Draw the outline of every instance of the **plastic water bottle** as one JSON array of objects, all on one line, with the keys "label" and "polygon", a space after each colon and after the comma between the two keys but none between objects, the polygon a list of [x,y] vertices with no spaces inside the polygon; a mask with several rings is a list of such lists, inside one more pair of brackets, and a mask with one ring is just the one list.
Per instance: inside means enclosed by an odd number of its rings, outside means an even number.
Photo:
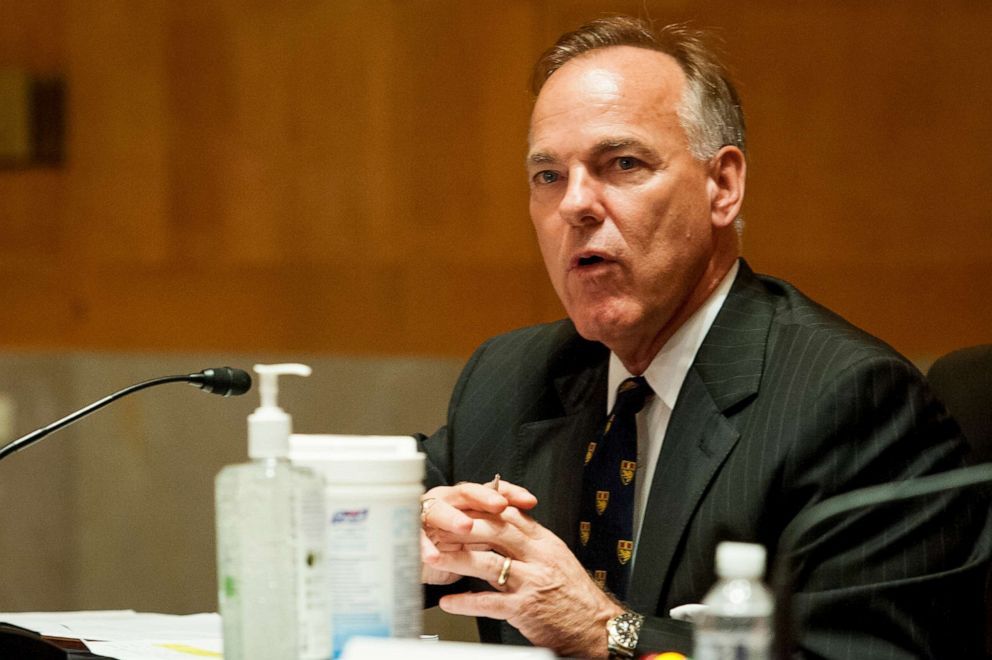
[{"label": "plastic water bottle", "polygon": [[719,579],[702,602],[708,608],[696,620],[693,660],[768,660],[771,656],[771,617],[773,609],[773,597],[762,581],[765,569],[766,553],[763,546],[745,543],[723,542],[718,546],[716,554],[716,571]]}]

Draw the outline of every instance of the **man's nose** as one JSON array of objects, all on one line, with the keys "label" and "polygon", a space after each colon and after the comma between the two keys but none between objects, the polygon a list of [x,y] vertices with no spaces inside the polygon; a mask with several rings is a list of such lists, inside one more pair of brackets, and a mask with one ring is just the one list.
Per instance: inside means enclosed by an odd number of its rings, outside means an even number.
[{"label": "man's nose", "polygon": [[579,226],[599,223],[603,221],[605,213],[602,203],[602,193],[601,184],[585,170],[581,168],[577,168],[569,173],[567,186],[559,206],[559,212],[563,220],[569,224]]}]

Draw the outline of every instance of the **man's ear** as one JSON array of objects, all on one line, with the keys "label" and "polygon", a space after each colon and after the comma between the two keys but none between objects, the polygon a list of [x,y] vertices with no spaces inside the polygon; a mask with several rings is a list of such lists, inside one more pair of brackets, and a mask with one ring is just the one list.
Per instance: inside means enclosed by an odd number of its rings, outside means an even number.
[{"label": "man's ear", "polygon": [[737,147],[728,145],[721,148],[710,161],[707,185],[711,202],[711,220],[714,226],[720,228],[730,226],[740,213],[744,198],[746,171],[746,160],[742,151]]}]

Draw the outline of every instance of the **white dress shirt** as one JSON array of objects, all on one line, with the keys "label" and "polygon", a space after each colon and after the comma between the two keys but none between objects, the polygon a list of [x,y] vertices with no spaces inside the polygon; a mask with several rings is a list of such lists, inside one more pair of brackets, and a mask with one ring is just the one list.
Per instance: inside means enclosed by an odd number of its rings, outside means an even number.
[{"label": "white dress shirt", "polygon": [[[634,510],[634,538],[638,540],[651,484],[672,411],[685,378],[703,340],[726,299],[739,267],[736,261],[711,295],[665,344],[646,369],[643,375],[655,393],[637,415],[638,449]],[[608,388],[607,415],[612,409],[619,384],[632,376],[617,356],[611,352],[608,375]],[[635,560],[638,543],[634,543]]]}]

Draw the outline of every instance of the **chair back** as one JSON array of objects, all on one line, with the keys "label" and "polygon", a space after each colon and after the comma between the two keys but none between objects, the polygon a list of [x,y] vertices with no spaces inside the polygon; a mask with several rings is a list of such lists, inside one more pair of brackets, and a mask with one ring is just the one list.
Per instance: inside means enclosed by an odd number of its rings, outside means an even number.
[{"label": "chair back", "polygon": [[927,377],[933,389],[959,424],[964,435],[972,445],[971,464],[992,462],[992,343],[953,351],[937,359],[928,370]]},{"label": "chair back", "polygon": [[[958,422],[964,435],[971,444],[970,464],[978,464],[992,461],[992,343],[953,351],[937,359],[927,372],[927,377],[935,393],[944,403],[950,413]],[[986,658],[992,658],[992,574],[990,574],[986,591],[986,603],[989,616],[989,623],[986,629]]]}]

